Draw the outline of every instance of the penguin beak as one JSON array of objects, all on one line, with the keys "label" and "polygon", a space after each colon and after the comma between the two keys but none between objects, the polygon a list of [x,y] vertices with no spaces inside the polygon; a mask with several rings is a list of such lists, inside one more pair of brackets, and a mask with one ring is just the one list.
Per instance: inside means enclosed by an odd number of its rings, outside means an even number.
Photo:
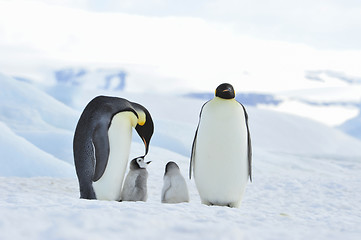
[{"label": "penguin beak", "polygon": [[231,92],[231,89],[228,88],[222,91],[223,92]]},{"label": "penguin beak", "polygon": [[146,161],[146,164],[150,164],[151,162],[152,161],[148,161],[147,163]]},{"label": "penguin beak", "polygon": [[148,145],[146,140],[143,136],[142,139],[146,149],[146,152],[148,152]]}]

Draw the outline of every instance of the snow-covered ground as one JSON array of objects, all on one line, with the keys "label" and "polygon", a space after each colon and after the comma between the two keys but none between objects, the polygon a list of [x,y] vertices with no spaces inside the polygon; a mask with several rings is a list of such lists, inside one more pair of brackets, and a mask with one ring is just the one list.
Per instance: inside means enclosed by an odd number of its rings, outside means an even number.
[{"label": "snow-covered ground", "polygon": [[193,181],[187,181],[191,199],[190,203],[174,204],[160,204],[162,181],[162,171],[166,162],[171,159],[179,163],[184,175],[186,174],[188,159],[163,149],[153,147],[149,159],[153,160],[149,169],[149,198],[147,202],[125,202],[91,201],[78,199],[78,191],[76,179],[52,178],[0,178],[1,200],[0,239],[155,239],[358,239],[360,235],[360,183],[359,177],[360,165],[353,159],[340,160],[336,159],[304,158],[298,156],[258,153],[255,157],[255,178],[253,183],[248,185],[241,209],[232,209],[225,207],[209,207],[201,204]]},{"label": "snow-covered ground", "polygon": [[[305,118],[273,111],[247,106],[254,153],[253,164],[253,182],[248,184],[240,209],[202,205],[193,180],[187,180],[190,150],[203,100],[160,94],[94,91],[78,91],[75,105],[66,106],[30,84],[18,81],[0,74],[1,89],[0,94],[0,153],[0,239],[194,239],[358,239],[361,235],[361,176],[361,142],[335,129]],[[79,192],[71,155],[71,145],[73,133],[78,117],[85,105],[96,94],[108,94],[117,95],[142,104],[151,112],[155,123],[155,131],[147,159],[152,161],[149,167],[148,189],[149,195],[147,202],[127,202],[91,201],[79,199]],[[190,193],[190,202],[179,204],[161,204],[160,199],[165,164],[171,160],[177,162],[187,182]],[[135,133],[130,158],[137,156],[145,150]]]}]

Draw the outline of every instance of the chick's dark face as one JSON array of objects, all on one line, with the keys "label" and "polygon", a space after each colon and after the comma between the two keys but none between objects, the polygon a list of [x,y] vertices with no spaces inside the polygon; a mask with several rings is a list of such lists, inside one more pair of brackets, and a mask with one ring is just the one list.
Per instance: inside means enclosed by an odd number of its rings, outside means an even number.
[{"label": "chick's dark face", "polygon": [[215,92],[215,96],[219,97],[223,99],[231,99],[235,98],[235,93],[234,89],[232,85],[227,83],[223,83],[217,87]]}]

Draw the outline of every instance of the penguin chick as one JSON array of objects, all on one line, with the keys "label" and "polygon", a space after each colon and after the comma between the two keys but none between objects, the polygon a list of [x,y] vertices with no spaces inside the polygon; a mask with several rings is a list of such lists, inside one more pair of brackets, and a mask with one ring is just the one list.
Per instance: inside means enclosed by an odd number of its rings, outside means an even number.
[{"label": "penguin chick", "polygon": [[164,203],[174,203],[189,202],[189,197],[187,185],[184,178],[183,177],[178,166],[175,162],[169,161],[171,162],[168,162],[165,168],[164,181],[161,198],[161,202]]},{"label": "penguin chick", "polygon": [[121,201],[147,201],[147,183],[148,173],[146,168],[150,162],[144,162],[144,157],[137,157],[130,162],[130,170],[127,175],[125,180],[121,194]]}]

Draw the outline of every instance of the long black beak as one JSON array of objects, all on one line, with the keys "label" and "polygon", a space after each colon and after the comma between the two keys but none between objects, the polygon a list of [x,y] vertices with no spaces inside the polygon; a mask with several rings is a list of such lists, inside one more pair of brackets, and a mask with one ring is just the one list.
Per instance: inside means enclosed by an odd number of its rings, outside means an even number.
[{"label": "long black beak", "polygon": [[146,164],[150,164],[151,162],[152,161],[148,161],[147,163],[146,161]]}]

